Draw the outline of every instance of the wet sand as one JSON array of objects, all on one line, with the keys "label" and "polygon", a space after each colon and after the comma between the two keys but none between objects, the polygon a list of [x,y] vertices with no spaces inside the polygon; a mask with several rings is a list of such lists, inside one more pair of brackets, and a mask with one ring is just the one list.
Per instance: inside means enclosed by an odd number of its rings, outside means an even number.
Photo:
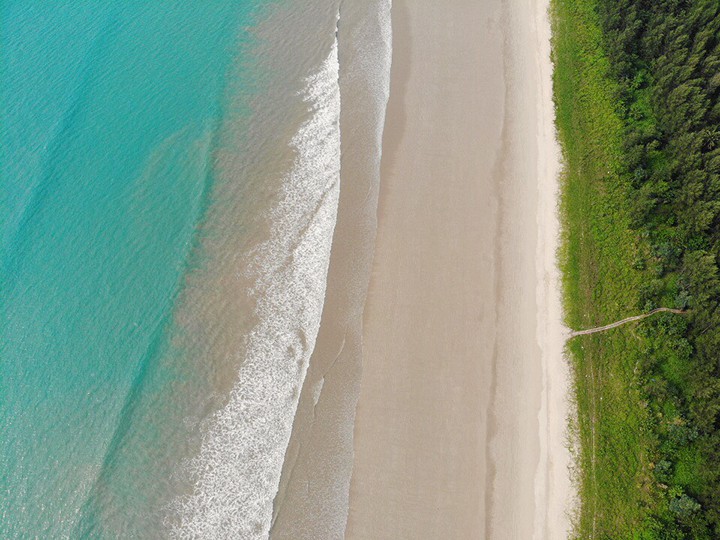
[{"label": "wet sand", "polygon": [[544,4],[529,0],[433,2],[429,0],[393,1],[393,68],[384,137],[376,249],[364,318],[363,372],[354,431],[354,456],[346,539],[518,538],[562,538],[566,536],[569,487],[564,441],[566,376],[562,354],[563,338],[554,255],[557,241],[556,198],[557,150],[553,139],[548,32]]},{"label": "wet sand", "polygon": [[389,3],[385,0],[365,0],[344,5],[338,34],[341,100],[340,124],[342,153],[339,206],[330,259],[325,301],[318,335],[300,396],[290,441],[285,456],[279,489],[274,501],[273,524],[270,535],[271,540],[313,540],[342,537],[346,522],[353,453],[353,427],[362,367],[362,316],[370,275],[376,230],[382,124],[387,100],[388,66],[390,60]]}]

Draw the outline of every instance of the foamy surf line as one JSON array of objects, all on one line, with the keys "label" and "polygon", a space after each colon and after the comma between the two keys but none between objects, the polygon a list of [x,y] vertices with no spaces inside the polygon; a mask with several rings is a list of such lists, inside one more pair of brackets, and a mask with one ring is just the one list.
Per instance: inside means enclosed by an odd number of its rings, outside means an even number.
[{"label": "foamy surf line", "polygon": [[290,141],[295,153],[293,168],[284,179],[279,200],[269,217],[272,224],[270,238],[252,251],[246,278],[253,282],[252,295],[256,301],[257,324],[247,337],[246,355],[239,369],[238,380],[225,407],[214,416],[199,453],[189,464],[189,472],[195,481],[193,493],[175,500],[172,509],[179,521],[169,529],[174,538],[265,538],[269,532],[273,502],[300,392],[319,327],[324,299],[331,244],[337,213],[340,172],[340,102],[338,49],[337,38],[318,72],[307,78],[304,98],[314,112]]},{"label": "foamy surf line", "polygon": [[354,421],[362,368],[362,323],[375,243],[382,143],[389,92],[392,55],[391,0],[366,0],[362,2],[342,2],[339,29],[340,88],[342,107],[340,121],[342,140],[340,200],[330,262],[325,305],[317,342],[302,391],[284,464],[278,493],[275,499],[275,514],[270,536],[273,540],[292,540],[343,537],[347,521],[352,470]]}]

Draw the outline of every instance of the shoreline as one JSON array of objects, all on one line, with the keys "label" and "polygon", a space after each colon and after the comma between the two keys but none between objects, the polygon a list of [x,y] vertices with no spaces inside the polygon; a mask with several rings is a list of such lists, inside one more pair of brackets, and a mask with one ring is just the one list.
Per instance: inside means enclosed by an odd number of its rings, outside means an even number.
[{"label": "shoreline", "polygon": [[377,240],[371,282],[365,307],[363,373],[354,434],[355,453],[346,538],[398,538],[473,537],[483,533],[489,538],[557,538],[568,533],[571,491],[566,447],[568,372],[563,354],[564,340],[556,254],[559,237],[557,209],[559,153],[554,133],[549,27],[546,1],[489,2],[480,7],[464,1],[453,7],[395,0],[393,7],[393,71],[383,146]]},{"label": "shoreline", "polygon": [[318,335],[301,391],[274,504],[270,538],[296,540],[341,537],[346,522],[350,476],[352,471],[352,444],[354,417],[361,376],[362,336],[362,315],[370,274],[375,235],[382,129],[388,92],[391,41],[389,22],[390,0],[372,0],[343,7],[337,35],[339,60],[341,156],[339,205],[331,249],[326,291]]}]

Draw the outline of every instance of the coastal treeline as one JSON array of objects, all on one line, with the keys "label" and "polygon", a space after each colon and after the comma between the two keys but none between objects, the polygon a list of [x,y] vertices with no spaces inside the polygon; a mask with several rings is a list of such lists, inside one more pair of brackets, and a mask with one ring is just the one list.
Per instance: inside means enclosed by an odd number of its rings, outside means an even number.
[{"label": "coastal treeline", "polygon": [[581,502],[575,530],[580,538],[632,538],[645,539],[720,538],[720,208],[720,2],[716,0],[555,0],[553,8],[555,83],[558,125],[566,166],[563,188],[564,251],[562,255],[568,323],[575,328],[599,324],[662,306],[688,310],[684,315],[663,314],[633,327],[619,329],[605,335],[576,338],[571,345],[578,415],[575,427],[580,445],[577,463]]}]

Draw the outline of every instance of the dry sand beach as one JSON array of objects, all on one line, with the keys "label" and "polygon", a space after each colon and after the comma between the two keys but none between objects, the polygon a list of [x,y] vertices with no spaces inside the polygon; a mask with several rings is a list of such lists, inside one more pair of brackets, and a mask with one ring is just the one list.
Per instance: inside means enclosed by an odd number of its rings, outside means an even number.
[{"label": "dry sand beach", "polygon": [[354,433],[354,461],[346,539],[516,538],[565,538],[569,490],[564,431],[566,421],[563,334],[554,257],[558,232],[555,210],[557,151],[553,135],[547,2],[527,0],[438,2],[394,0],[393,7],[393,67],[384,138],[376,251],[364,318],[363,372]]},{"label": "dry sand beach", "polygon": [[[372,140],[361,110],[343,102],[340,124],[343,144],[340,203],[330,264],[325,306],[317,342],[302,391],[275,505],[271,539],[347,538],[360,540],[405,539],[553,539],[567,537],[570,488],[565,440],[567,379],[562,352],[564,341],[555,258],[558,236],[556,205],[558,154],[554,136],[547,0],[458,0],[449,3],[426,0],[394,0],[392,7],[392,63],[389,100],[382,142],[379,197],[371,148],[360,148],[358,140]],[[349,3],[339,35],[341,67],[371,56],[381,58],[387,41],[365,51],[344,47],[346,36],[363,30],[352,25],[361,3]],[[342,95],[363,96],[366,83],[340,72]],[[373,261],[372,251],[377,200],[377,231]]]}]

